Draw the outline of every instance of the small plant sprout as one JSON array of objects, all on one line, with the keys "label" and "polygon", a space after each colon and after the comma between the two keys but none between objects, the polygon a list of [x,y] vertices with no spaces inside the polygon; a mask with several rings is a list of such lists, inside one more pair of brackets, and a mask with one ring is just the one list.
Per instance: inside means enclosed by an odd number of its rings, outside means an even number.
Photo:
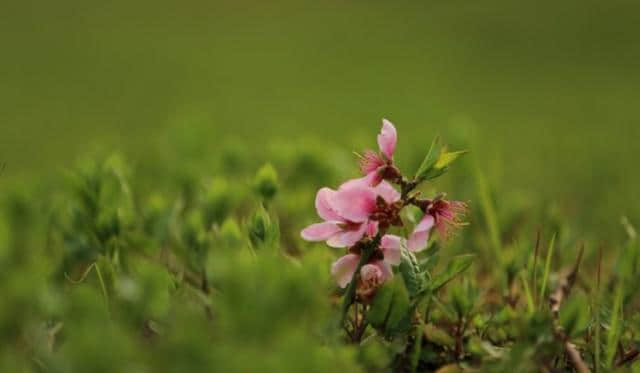
[{"label": "small plant sprout", "polygon": [[[371,318],[381,322],[372,322],[386,334],[400,331],[415,310],[411,305],[416,305],[428,290],[426,270],[421,268],[415,255],[427,247],[432,229],[437,228],[440,240],[447,240],[453,232],[463,225],[462,218],[468,207],[464,202],[445,200],[443,193],[430,199],[423,199],[415,190],[422,182],[431,181],[445,172],[449,165],[465,152],[447,152],[432,147],[415,178],[407,179],[393,162],[398,138],[396,128],[390,121],[383,119],[382,127],[377,139],[379,151],[366,150],[360,158],[360,169],[365,176],[342,183],[336,191],[325,186],[317,192],[315,203],[316,210],[323,222],[314,224],[302,230],[301,237],[309,241],[325,241],[328,246],[345,249],[346,253],[331,265],[331,272],[340,288],[346,289],[343,306],[343,320],[348,317],[350,306],[354,304],[353,321],[349,324],[345,323],[345,328],[353,341],[360,341],[368,324],[360,321],[367,318],[367,311],[377,314]],[[379,290],[394,277],[394,273],[401,276],[408,289],[401,293],[413,295],[411,302],[402,301],[406,308],[398,306],[397,299],[406,298],[395,295],[398,285],[393,285],[394,290],[387,291],[385,296],[389,301],[372,302]],[[394,234],[406,225],[401,216],[402,209],[411,205],[422,210],[423,216],[406,237]],[[393,312],[393,317],[388,316],[388,312]]]}]

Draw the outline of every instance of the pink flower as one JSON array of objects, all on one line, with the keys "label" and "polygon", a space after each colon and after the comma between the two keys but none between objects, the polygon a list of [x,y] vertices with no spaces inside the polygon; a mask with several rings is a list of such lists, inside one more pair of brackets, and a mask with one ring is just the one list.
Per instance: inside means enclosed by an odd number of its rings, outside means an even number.
[{"label": "pink flower", "polygon": [[[399,249],[383,247],[382,242],[378,251],[372,255],[371,261],[361,267],[360,273],[362,281],[369,281],[370,286],[372,283],[381,284],[385,281],[393,276],[391,265],[398,265],[401,259]],[[357,253],[351,253],[341,257],[332,264],[331,268],[331,272],[340,287],[345,288],[351,281],[356,270],[361,255]]]},{"label": "pink flower", "polygon": [[393,165],[393,157],[397,142],[397,132],[394,126],[390,121],[383,119],[383,124],[380,133],[377,138],[380,152],[380,155],[372,150],[366,150],[360,162],[360,169],[367,177],[373,187],[378,184],[384,179],[386,171]]},{"label": "pink flower", "polygon": [[377,222],[370,220],[370,216],[377,210],[377,198],[381,197],[388,204],[394,203],[400,199],[400,194],[389,184],[385,182],[375,187],[369,187],[366,177],[348,181],[341,185],[337,191],[325,187],[319,190],[316,197],[315,204],[318,215],[325,221],[305,228],[301,233],[302,238],[309,241],[326,241],[329,246],[338,248],[343,247],[351,247],[366,235],[373,236],[378,233]]},{"label": "pink flower", "polygon": [[435,219],[435,226],[438,230],[441,239],[445,241],[448,240],[453,232],[465,224],[462,220],[463,215],[466,213],[468,208],[466,203],[459,201],[449,201],[442,199],[436,199],[428,209],[428,213]]},{"label": "pink flower", "polygon": [[408,241],[408,248],[412,251],[421,251],[426,247],[430,232],[433,227],[437,228],[441,239],[446,242],[453,232],[464,224],[461,219],[467,209],[467,205],[463,202],[457,201],[448,201],[441,198],[432,201],[428,201],[423,208],[425,210],[425,214],[421,221],[414,229]]}]

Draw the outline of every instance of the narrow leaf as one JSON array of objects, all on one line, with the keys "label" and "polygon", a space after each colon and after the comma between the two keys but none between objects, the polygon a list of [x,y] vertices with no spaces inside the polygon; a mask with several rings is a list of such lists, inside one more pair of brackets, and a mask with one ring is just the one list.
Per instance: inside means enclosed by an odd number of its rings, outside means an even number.
[{"label": "narrow leaf", "polygon": [[466,254],[453,257],[449,262],[446,267],[444,271],[433,277],[432,283],[430,285],[430,291],[435,292],[458,275],[468,269],[472,263],[475,257],[475,254]]},{"label": "narrow leaf", "polygon": [[545,304],[544,299],[548,280],[550,272],[551,262],[552,259],[556,235],[554,234],[550,242],[546,257],[544,270],[541,289],[540,290],[540,305]]}]

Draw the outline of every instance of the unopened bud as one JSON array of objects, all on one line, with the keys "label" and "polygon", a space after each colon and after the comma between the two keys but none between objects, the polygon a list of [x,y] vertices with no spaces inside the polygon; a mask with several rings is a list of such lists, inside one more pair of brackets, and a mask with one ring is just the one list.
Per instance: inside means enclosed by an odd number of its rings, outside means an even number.
[{"label": "unopened bud", "polygon": [[271,164],[267,163],[259,169],[256,175],[254,182],[254,189],[263,199],[267,201],[272,199],[276,195],[278,188],[277,177],[277,173]]},{"label": "unopened bud", "polygon": [[381,270],[377,265],[371,264],[367,264],[361,267],[360,274],[360,280],[357,287],[356,291],[358,296],[362,299],[368,299],[372,297],[377,289],[383,282],[383,274]]},{"label": "unopened bud", "polygon": [[277,246],[279,239],[279,227],[277,222],[273,222],[265,209],[261,206],[250,219],[248,223],[248,231],[250,240],[254,248],[273,247]]},{"label": "unopened bud", "polygon": [[238,225],[235,220],[231,218],[227,218],[222,225],[220,229],[220,236],[225,246],[230,247],[240,247],[242,240],[242,234],[240,229]]}]

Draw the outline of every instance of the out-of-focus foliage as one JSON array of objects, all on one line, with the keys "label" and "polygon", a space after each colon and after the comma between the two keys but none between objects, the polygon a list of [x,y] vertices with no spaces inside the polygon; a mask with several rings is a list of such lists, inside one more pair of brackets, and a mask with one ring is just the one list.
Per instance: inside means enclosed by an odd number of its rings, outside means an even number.
[{"label": "out-of-focus foliage", "polygon": [[[518,213],[496,209],[492,198],[483,205],[471,204],[470,224],[444,247],[435,243],[417,256],[405,251],[395,278],[378,291],[367,315],[370,327],[359,345],[352,345],[339,324],[338,290],[329,274],[329,264],[339,254],[321,244],[306,243],[299,238],[299,230],[314,220],[313,197],[322,179],[330,181],[355,172],[330,161],[331,157],[349,157],[327,146],[321,152],[306,144],[256,159],[248,158],[230,169],[213,155],[205,157],[182,154],[177,162],[190,167],[163,167],[150,161],[132,164],[119,155],[88,157],[45,186],[34,184],[3,194],[0,227],[1,340],[0,364],[4,371],[45,372],[94,371],[98,372],[267,371],[430,371],[435,369],[533,372],[542,369],[572,369],[561,338],[575,345],[585,363],[604,372],[612,366],[632,367],[638,347],[637,297],[632,285],[637,279],[640,251],[633,225],[626,219],[620,229],[620,246],[603,246],[602,261],[598,261],[600,245],[571,234],[571,223],[551,214],[541,204],[540,213],[553,223],[542,225],[540,242],[536,242],[537,221],[521,221]],[[546,299],[555,292],[575,261],[581,242],[587,246],[577,279],[555,320]],[[447,177],[474,179],[479,174],[466,159]],[[488,229],[491,214],[499,214],[497,253]],[[461,197],[474,201],[476,191],[470,189]],[[272,159],[272,165],[264,166],[264,158]],[[407,221],[417,221],[409,211]],[[418,318],[407,313],[414,309]]]},{"label": "out-of-focus foliage", "polygon": [[[0,15],[0,249],[0,372],[175,372],[426,371],[551,372],[574,369],[562,340],[570,340],[592,372],[639,371],[640,327],[638,290],[640,256],[637,160],[639,156],[640,3],[623,0],[509,2],[505,0],[473,1],[237,2],[112,1],[97,5],[77,0],[48,2],[24,0],[4,3]],[[317,220],[313,207],[316,189],[357,175],[349,149],[360,150],[385,115],[402,125],[403,150],[395,159],[407,176],[417,173],[433,138],[439,132],[456,149],[470,149],[438,183],[424,183],[425,195],[447,190],[454,198],[470,202],[469,224],[447,246],[434,245],[414,258],[405,256],[393,283],[381,291],[371,322],[386,333],[367,332],[359,346],[352,345],[338,326],[340,295],[327,269],[340,253],[299,239],[300,229]],[[554,318],[548,300],[567,277],[584,243],[584,256],[571,292]],[[422,317],[398,318],[393,310],[418,310]],[[403,219],[415,225],[420,214],[410,210]]]}]

